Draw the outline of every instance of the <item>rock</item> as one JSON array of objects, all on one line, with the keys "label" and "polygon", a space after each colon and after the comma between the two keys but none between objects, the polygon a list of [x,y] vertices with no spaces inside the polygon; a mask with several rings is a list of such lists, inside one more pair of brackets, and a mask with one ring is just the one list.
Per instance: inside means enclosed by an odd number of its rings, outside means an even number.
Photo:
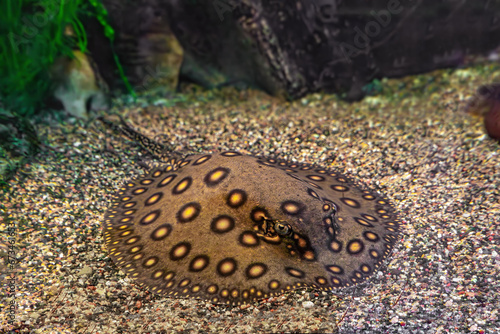
[{"label": "rock", "polygon": [[83,267],[78,273],[79,276],[84,276],[84,275],[88,276],[92,275],[93,271],[91,267],[87,266]]},{"label": "rock", "polygon": [[114,29],[114,46],[112,50],[110,41],[104,35],[101,23],[93,17],[85,18],[83,22],[88,36],[88,48],[93,59],[97,65],[102,76],[111,88],[126,88],[123,79],[119,76],[113,52],[118,56],[126,76],[133,87],[137,90],[151,89],[157,86],[168,86],[172,91],[176,87],[183,54],[182,48],[170,28],[167,18],[167,7],[163,0],[143,0],[133,1],[105,0],[101,1],[108,11],[108,22]]},{"label": "rock", "polygon": [[374,78],[399,76],[461,65],[467,55],[490,52],[500,45],[500,25],[497,20],[500,13],[500,3],[491,2],[486,6],[474,0],[451,2],[397,0],[351,1],[327,0],[306,0],[289,2],[252,0],[202,0],[194,2],[175,0],[164,0],[172,30],[185,50],[180,76],[210,87],[232,83],[243,83],[261,88],[272,94],[295,98],[314,91],[343,92],[347,99],[357,99],[363,96],[363,86]]},{"label": "rock", "polygon": [[[84,119],[89,117],[88,111],[92,110],[109,109],[109,103],[107,95],[107,87],[105,82],[99,79],[98,71],[92,67],[90,59],[85,54],[78,50],[73,51],[74,58],[70,59],[63,57],[56,60],[51,69],[51,75],[55,84],[54,97],[62,103],[65,111],[73,116]],[[87,104],[91,108],[87,111]]]},{"label": "rock", "polygon": [[308,309],[314,307],[314,303],[310,301],[304,301],[302,304],[303,308]]},{"label": "rock", "polygon": [[[344,98],[354,100],[363,97],[365,84],[376,78],[393,77],[430,71],[439,68],[460,66],[473,56],[491,52],[500,45],[500,2],[489,1],[486,5],[475,0],[447,1],[375,0],[371,1],[309,0],[296,1],[218,0],[183,1],[179,0],[144,0],[132,2],[113,0],[103,0],[116,34],[116,49],[129,74],[148,64],[147,56],[154,47],[145,42],[153,32],[171,30],[182,47],[184,53],[179,75],[179,82],[194,82],[210,88],[228,85],[257,87],[272,94],[294,99],[312,92],[320,91],[341,93]],[[94,43],[89,37],[89,48],[99,64],[103,62],[96,58],[111,59],[102,49],[104,43]]]}]

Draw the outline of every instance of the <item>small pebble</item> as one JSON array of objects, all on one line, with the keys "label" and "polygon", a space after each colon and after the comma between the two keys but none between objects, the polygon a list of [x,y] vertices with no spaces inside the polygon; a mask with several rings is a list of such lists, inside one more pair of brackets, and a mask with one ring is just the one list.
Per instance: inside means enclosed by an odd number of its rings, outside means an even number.
[{"label": "small pebble", "polygon": [[87,275],[88,276],[92,275],[93,271],[91,267],[90,266],[87,266],[83,267],[83,268],[79,270],[78,275],[81,276]]},{"label": "small pebble", "polygon": [[303,307],[307,309],[310,308],[314,307],[314,303],[310,301],[304,301],[302,304]]}]

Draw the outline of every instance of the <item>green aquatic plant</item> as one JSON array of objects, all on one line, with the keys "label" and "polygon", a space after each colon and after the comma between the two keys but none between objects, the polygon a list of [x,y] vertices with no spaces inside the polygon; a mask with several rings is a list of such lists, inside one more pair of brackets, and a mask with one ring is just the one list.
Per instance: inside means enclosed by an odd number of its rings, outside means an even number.
[{"label": "green aquatic plant", "polygon": [[90,6],[82,6],[82,12],[89,16],[92,16],[96,18],[103,28],[104,35],[108,38],[112,52],[114,60],[121,78],[124,82],[125,86],[134,99],[136,99],[136,94],[134,90],[126,76],[124,70],[114,49],[114,44],[115,32],[113,28],[109,23],[108,16],[108,12],[102,3],[98,0],[87,0]]},{"label": "green aquatic plant", "polygon": [[36,131],[29,120],[43,105],[49,95],[52,88],[50,77],[50,67],[59,56],[73,57],[73,49],[86,50],[87,41],[85,31],[81,22],[78,17],[78,10],[83,0],[68,1],[64,0],[2,0],[0,4],[0,148],[0,179],[8,179],[22,163],[26,159],[33,156],[40,149],[40,142]]},{"label": "green aquatic plant", "polygon": [[[51,78],[51,68],[58,57],[74,58],[73,50],[78,49],[83,52],[87,52],[87,35],[82,21],[89,17],[96,17],[103,28],[104,35],[109,39],[112,49],[115,32],[108,22],[108,13],[99,0],[1,0],[0,5],[0,147],[2,153],[0,159],[0,177],[6,169],[10,174],[22,161],[24,157],[30,157],[38,151],[40,144],[36,131],[28,120],[42,108],[55,87]],[[130,93],[135,97],[134,92],[127,79],[115,53],[113,51],[118,70]]]},{"label": "green aquatic plant", "polygon": [[[0,2],[0,74],[0,96],[3,106],[8,109],[15,110],[20,116],[27,116],[32,115],[45,99],[51,88],[49,71],[52,64],[57,57],[62,56],[72,57],[72,50],[78,47],[81,51],[86,51],[86,35],[81,22],[78,17],[78,10],[82,0],[69,1],[39,0],[5,0]],[[73,28],[71,34],[65,33],[69,27]]]},{"label": "green aquatic plant", "polygon": [[[5,108],[15,110],[21,116],[34,114],[38,108],[42,106],[51,90],[50,69],[55,60],[61,56],[73,58],[73,50],[78,49],[85,53],[87,49],[87,37],[81,18],[94,17],[98,20],[103,28],[103,33],[109,39],[112,50],[115,32],[108,22],[108,12],[99,0],[2,0],[0,6],[0,100]],[[125,75],[122,67],[116,54],[113,50],[116,65],[123,81],[131,94],[136,96]]]}]

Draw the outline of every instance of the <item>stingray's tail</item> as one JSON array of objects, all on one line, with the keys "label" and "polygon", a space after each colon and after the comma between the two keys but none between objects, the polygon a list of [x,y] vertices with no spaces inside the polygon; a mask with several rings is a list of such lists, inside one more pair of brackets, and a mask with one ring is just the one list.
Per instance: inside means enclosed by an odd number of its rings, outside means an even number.
[{"label": "stingray's tail", "polygon": [[169,161],[173,157],[177,157],[179,154],[175,152],[170,148],[164,145],[159,143],[152,139],[136,131],[131,127],[125,121],[120,115],[118,115],[122,124],[117,124],[104,118],[102,116],[98,118],[101,122],[111,129],[120,133],[124,135],[130,139],[137,142],[152,155],[156,158],[160,160],[165,162]]}]

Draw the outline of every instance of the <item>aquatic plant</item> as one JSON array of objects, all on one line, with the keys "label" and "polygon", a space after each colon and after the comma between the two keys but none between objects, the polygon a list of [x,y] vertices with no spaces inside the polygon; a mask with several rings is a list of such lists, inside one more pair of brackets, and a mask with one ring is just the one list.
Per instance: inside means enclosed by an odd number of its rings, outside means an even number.
[{"label": "aquatic plant", "polygon": [[[87,17],[95,17],[101,24],[104,34],[112,45],[114,38],[114,30],[108,23],[106,10],[99,0],[2,0],[0,4],[0,150],[0,166],[8,166],[9,171],[22,160],[18,157],[31,157],[38,151],[40,143],[36,131],[28,120],[45,106],[53,88],[50,71],[55,60],[60,57],[74,58],[73,50],[78,49],[84,53],[87,49],[87,36],[81,20]],[[127,88],[133,93],[116,56],[115,61]],[[0,177],[4,169],[0,167]]]},{"label": "aquatic plant", "polygon": [[[22,161],[23,157],[33,156],[38,150],[40,142],[36,132],[28,119],[42,106],[50,93],[51,85],[49,70],[55,59],[60,56],[72,57],[72,49],[86,50],[86,36],[81,22],[78,17],[78,10],[83,0],[68,1],[62,0],[5,0],[0,2],[0,124],[0,147],[2,153],[0,159],[1,165],[8,168],[0,168],[2,176],[8,177]],[[70,29],[72,33],[68,34],[66,29]]]},{"label": "aquatic plant", "polygon": [[[83,0],[70,1],[38,0],[5,0],[0,3],[0,73],[0,94],[2,103],[5,108],[17,111],[20,116],[32,115],[45,99],[51,87],[49,73],[49,68],[57,57],[63,55],[71,57],[73,48],[78,48],[84,52],[86,48],[86,35],[78,16],[78,9]],[[72,35],[65,34],[66,27],[71,27],[73,31]]]}]

